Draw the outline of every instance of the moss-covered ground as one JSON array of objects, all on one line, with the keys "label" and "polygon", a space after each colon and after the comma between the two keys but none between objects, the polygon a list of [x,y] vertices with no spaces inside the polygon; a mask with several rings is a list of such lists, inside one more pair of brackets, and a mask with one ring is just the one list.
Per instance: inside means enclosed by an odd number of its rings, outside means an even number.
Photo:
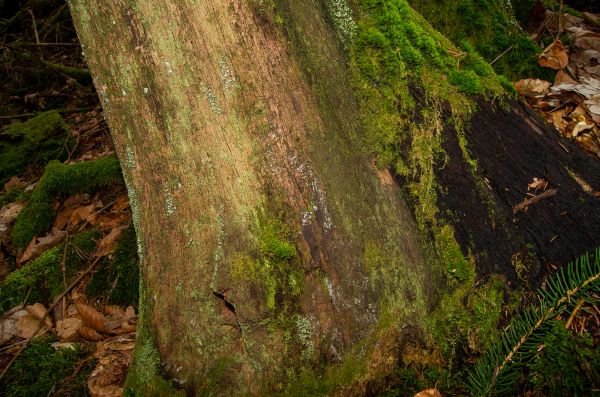
[{"label": "moss-covered ground", "polygon": [[18,247],[26,247],[34,236],[41,236],[45,234],[51,225],[56,215],[54,208],[54,200],[66,197],[78,192],[93,192],[108,185],[120,183],[122,179],[119,163],[116,157],[104,157],[96,160],[68,165],[55,161],[50,162],[46,167],[45,173],[37,184],[26,206],[18,217],[12,232],[12,243]]},{"label": "moss-covered ground", "polygon": [[52,110],[40,114],[24,122],[17,122],[0,131],[0,185],[4,184],[10,177],[17,175],[24,171],[27,166],[34,165],[43,166],[49,161],[55,159],[63,160],[67,158],[70,149],[75,142],[67,136],[68,127],[58,112]]},{"label": "moss-covered ground", "polygon": [[63,281],[62,264],[63,259],[65,260],[66,276],[67,283],[73,280],[86,264],[85,260],[81,255],[90,255],[94,250],[99,235],[97,231],[91,230],[70,239],[65,256],[64,244],[59,245],[47,251],[38,258],[25,264],[20,268],[14,271],[4,280],[0,284],[0,312],[4,312],[21,303],[30,304],[38,302],[46,304],[51,303],[52,298],[63,292],[65,288]]},{"label": "moss-covered ground", "polygon": [[44,336],[32,341],[17,359],[0,385],[1,394],[8,397],[39,396],[89,396],[86,383],[94,365],[93,360],[83,361],[89,353],[83,344],[74,344],[72,348],[56,349],[50,345],[57,340],[52,336]]}]

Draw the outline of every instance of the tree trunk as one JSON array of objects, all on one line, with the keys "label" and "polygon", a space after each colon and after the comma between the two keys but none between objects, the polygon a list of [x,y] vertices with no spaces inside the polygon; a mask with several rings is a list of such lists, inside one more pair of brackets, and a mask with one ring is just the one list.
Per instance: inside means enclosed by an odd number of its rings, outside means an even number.
[{"label": "tree trunk", "polygon": [[[189,391],[222,394],[269,394],[284,390],[307,376],[315,378],[325,374],[336,384],[391,370],[407,334],[419,334],[440,290],[444,290],[445,248],[440,249],[443,227],[433,226],[433,235],[418,215],[420,202],[403,189],[409,178],[377,167],[363,137],[364,122],[349,71],[349,30],[342,27],[354,23],[343,2],[310,0],[270,2],[265,0],[152,2],[116,0],[112,2],[72,0],[69,4],[113,137],[129,191],[142,266],[140,325],[132,387],[157,392],[156,372],[161,369]],[[480,101],[473,128],[466,128],[466,137],[477,142],[472,154],[483,166],[472,173],[451,125],[439,133],[449,157],[446,167],[436,159],[437,205],[447,212],[436,216],[453,226],[464,257],[472,250],[484,274],[493,270],[514,276],[509,257],[530,240],[513,226],[510,212],[519,194],[505,194],[506,181],[492,181],[492,196],[481,190],[482,175],[495,171],[496,163],[513,162],[510,150],[520,144],[512,135],[496,141],[495,119],[556,155],[557,143],[539,136],[549,133],[517,113],[521,107],[511,102],[509,110],[493,113],[489,102]],[[539,159],[530,173],[526,153],[517,159],[520,188],[542,171]],[[555,175],[569,181],[569,190],[582,190],[559,165]],[[591,236],[572,250],[577,252],[598,240]],[[558,203],[544,225],[557,223]],[[576,166],[589,165],[590,158],[578,154]],[[481,222],[463,222],[476,213],[487,219]],[[500,155],[496,160],[484,145],[492,145]],[[495,243],[504,249],[495,257]],[[408,206],[402,197],[412,197]],[[465,193],[468,202],[458,200]]]}]

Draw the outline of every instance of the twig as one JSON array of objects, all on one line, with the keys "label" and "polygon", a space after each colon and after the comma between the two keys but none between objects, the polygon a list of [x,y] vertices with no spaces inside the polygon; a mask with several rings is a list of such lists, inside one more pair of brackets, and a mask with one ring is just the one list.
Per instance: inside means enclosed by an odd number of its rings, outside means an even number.
[{"label": "twig", "polygon": [[568,329],[570,328],[572,322],[583,305],[585,301],[582,297],[578,302],[576,306],[571,314],[568,319],[565,325],[565,328]]},{"label": "twig", "polygon": [[530,205],[535,203],[545,198],[551,197],[557,194],[557,189],[550,189],[540,194],[524,200],[518,204],[513,207],[513,214],[515,214],[522,210],[526,208]]},{"label": "twig", "polygon": [[30,9],[28,9],[29,14],[31,15],[33,28],[36,41],[37,45],[38,44],[40,43],[36,20],[32,10]]},{"label": "twig", "polygon": [[3,370],[0,374],[0,383],[14,362],[20,354],[28,345],[42,328],[45,320],[49,313],[50,313],[55,309],[58,304],[74,287],[78,285],[81,280],[92,271],[97,264],[104,256],[98,255],[95,259],[90,266],[69,285],[61,295],[56,298],[54,302],[49,308],[39,321],[38,326],[34,333],[22,344],[20,348],[11,359]]},{"label": "twig", "polygon": [[[67,288],[66,277],[66,263],[68,244],[69,235],[68,232],[67,233],[64,244],[63,257],[61,261],[61,267],[63,279],[63,285],[65,289]],[[63,318],[66,317],[66,297],[63,297],[62,302],[62,310]]]},{"label": "twig", "polygon": [[[0,119],[12,119],[25,118],[34,117],[38,115],[43,112],[32,112],[28,113],[24,113],[15,115],[0,115]],[[53,109],[60,113],[70,114],[71,113],[83,113],[91,111],[95,109],[95,107],[84,107],[86,108],[60,109]]]},{"label": "twig", "polygon": [[22,43],[24,42],[18,44],[29,47],[50,47],[54,46],[67,47],[78,47],[81,45],[77,43],[48,43],[44,42],[36,43]]},{"label": "twig", "polygon": [[507,53],[511,50],[513,49],[513,45],[511,45],[493,60],[490,64],[491,65],[492,65],[496,62]]}]

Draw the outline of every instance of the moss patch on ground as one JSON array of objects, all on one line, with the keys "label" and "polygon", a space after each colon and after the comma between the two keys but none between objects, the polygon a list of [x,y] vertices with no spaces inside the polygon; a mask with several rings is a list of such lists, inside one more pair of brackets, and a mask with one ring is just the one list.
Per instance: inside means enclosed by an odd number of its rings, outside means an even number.
[{"label": "moss patch on ground", "polygon": [[24,122],[15,123],[3,129],[0,133],[0,185],[4,184],[9,178],[24,171],[26,167],[32,164],[42,165],[53,159],[64,160],[68,155],[68,151],[74,142],[68,137],[68,127],[57,111],[53,110],[41,114]]},{"label": "moss patch on ground", "polygon": [[[30,304],[38,302],[46,304],[50,302],[53,297],[58,295],[64,291],[63,276],[61,266],[65,246],[61,244],[47,251],[38,258],[11,273],[0,285],[0,312],[4,312],[21,303]],[[66,279],[68,284],[83,267],[86,262],[78,255],[77,250],[86,254],[90,254],[94,251],[96,243],[95,239],[99,238],[99,232],[92,230],[81,234],[70,239],[66,255]]]},{"label": "moss patch on ground", "polygon": [[55,199],[63,198],[78,192],[87,192],[91,193],[110,184],[120,183],[122,179],[121,170],[117,158],[112,156],[70,165],[66,165],[56,161],[51,161],[47,166],[44,174],[36,186],[27,205],[19,215],[15,223],[12,233],[12,241],[15,246],[25,248],[33,237],[44,235],[53,222],[56,215],[53,204]]},{"label": "moss patch on ground", "polygon": [[105,297],[108,304],[114,304],[124,306],[132,305],[137,306],[139,298],[139,275],[136,238],[133,226],[131,226],[124,231],[119,240],[118,245],[111,259],[103,262],[97,268],[92,278],[86,288],[87,295],[91,297]]},{"label": "moss patch on ground", "polygon": [[75,374],[77,364],[89,354],[80,344],[75,344],[73,348],[65,348],[57,350],[50,345],[55,341],[55,337],[41,337],[32,341],[29,345],[20,355],[11,367],[0,385],[3,395],[10,397],[35,396],[88,396],[87,380],[93,368],[93,361],[89,362]]}]

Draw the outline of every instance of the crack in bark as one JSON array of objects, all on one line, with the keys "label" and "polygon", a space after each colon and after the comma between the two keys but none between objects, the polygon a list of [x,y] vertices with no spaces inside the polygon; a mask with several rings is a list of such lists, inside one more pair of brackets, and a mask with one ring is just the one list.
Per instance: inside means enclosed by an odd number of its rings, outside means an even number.
[{"label": "crack in bark", "polygon": [[219,299],[224,303],[226,308],[234,315],[236,323],[236,326],[240,333],[241,338],[243,339],[243,330],[241,325],[234,305],[226,299],[225,293],[221,293],[214,290],[213,291],[213,295]]}]

